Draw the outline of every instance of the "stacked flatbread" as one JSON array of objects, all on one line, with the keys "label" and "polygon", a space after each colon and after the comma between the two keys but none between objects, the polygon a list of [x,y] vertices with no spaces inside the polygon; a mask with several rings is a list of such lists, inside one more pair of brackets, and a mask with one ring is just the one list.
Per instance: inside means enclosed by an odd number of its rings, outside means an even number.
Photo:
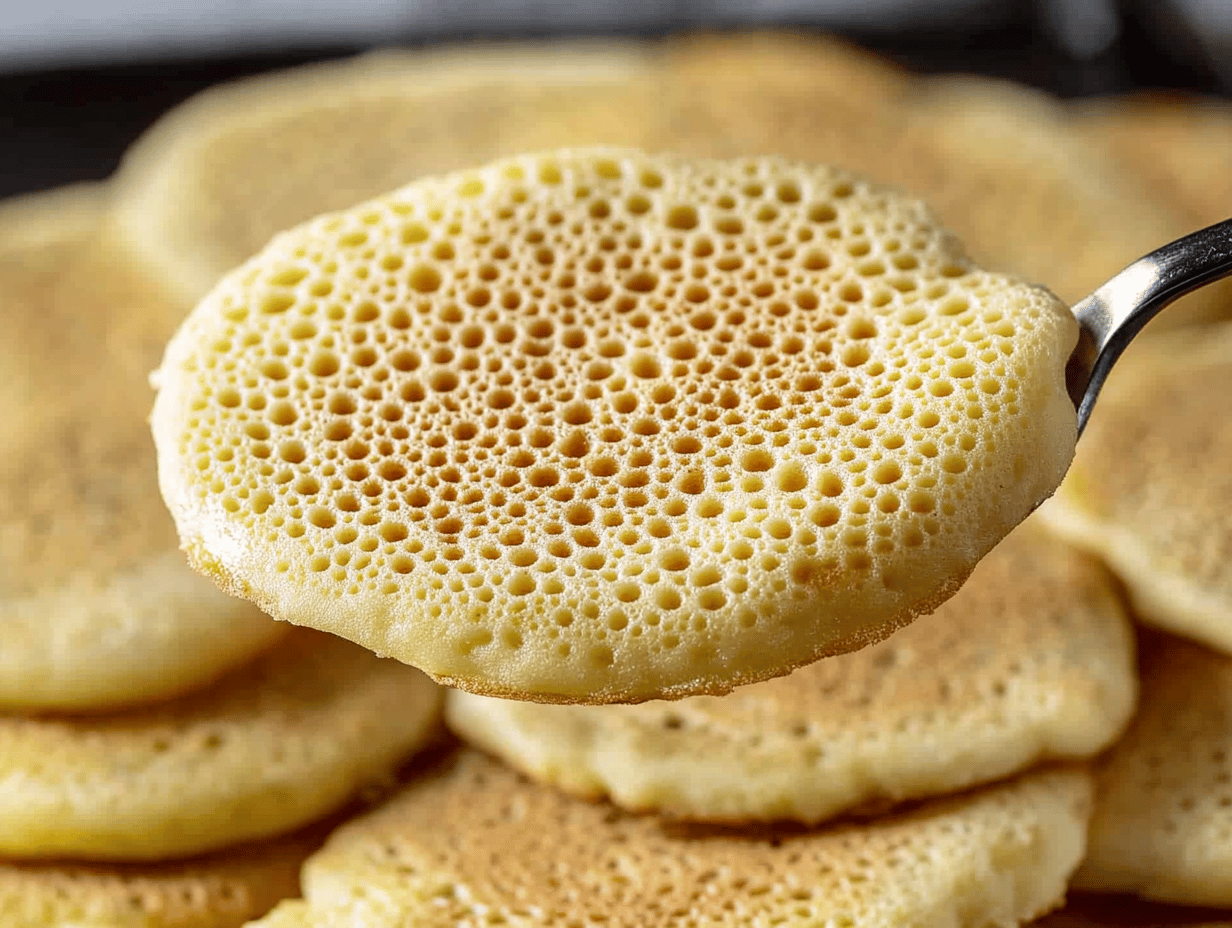
[{"label": "stacked flatbread", "polygon": [[[440,692],[418,672],[317,631],[291,629],[218,592],[183,564],[173,525],[157,496],[145,377],[186,310],[280,230],[435,174],[523,152],[577,145],[633,145],[693,157],[780,156],[834,164],[927,200],[982,264],[1052,286],[1066,300],[1078,299],[1137,256],[1221,214],[1181,188],[1186,143],[1195,158],[1229,156],[1219,108],[1072,111],[1017,87],[984,81],[922,81],[835,42],[791,36],[698,37],[661,43],[389,52],[216,88],[169,114],[134,149],[109,187],[83,188],[5,205],[0,213],[0,307],[17,336],[2,344],[0,485],[9,506],[0,527],[0,919],[6,926],[236,926],[298,892],[297,870],[335,823],[328,816],[391,772],[432,735]],[[447,699],[453,729],[473,745],[406,776],[395,796],[326,839],[303,870],[303,899],[278,905],[259,925],[1018,925],[1044,915],[1063,901],[1072,874],[1082,887],[1230,907],[1221,854],[1226,772],[1225,657],[1152,636],[1144,649],[1144,711],[1092,780],[1085,764],[1124,732],[1137,699],[1134,642],[1118,587],[1093,556],[1049,537],[1034,517],[998,546],[939,610],[879,643],[727,694],[632,706],[545,706],[454,692]],[[1222,397],[1185,394],[1186,383],[1219,384],[1218,350],[1161,342],[1162,365],[1193,356],[1200,369],[1161,379],[1143,423],[1100,438],[1099,421],[1134,414],[1117,400],[1119,375],[1080,449],[1079,476],[1045,512],[1051,523],[1107,561],[1155,625],[1219,645],[1219,535],[1206,533],[1212,514],[1227,509],[1218,453],[1222,432],[1201,430]],[[395,521],[323,496],[335,474],[300,470],[268,489],[288,507],[270,543],[295,522],[330,543],[309,557],[311,576],[340,584],[372,582],[361,560],[408,540]],[[739,606],[748,588],[721,587],[650,519],[639,542],[662,547],[656,601]],[[942,513],[916,487],[885,478],[859,513],[847,497],[804,497],[816,535],[869,510],[888,524],[899,507],[922,529]],[[284,396],[262,393],[242,377],[212,400],[249,412],[238,445],[268,444],[284,464],[299,466]],[[613,403],[667,406],[668,377],[644,377],[646,348],[579,322],[558,336],[594,341],[633,386],[646,381],[645,397],[630,387]],[[260,510],[264,488],[235,474],[228,446],[191,447],[209,460],[201,492]],[[318,400],[333,418],[361,420],[346,402],[371,405],[377,442],[401,426],[395,408],[341,381]],[[787,507],[808,484],[752,455],[738,477],[751,504],[765,483]],[[366,359],[358,302],[331,345],[315,344],[307,363]],[[296,305],[285,293],[325,286],[297,273],[293,247],[260,298],[277,313]],[[849,245],[851,281],[907,278],[918,269]],[[515,537],[524,508],[492,533],[512,578],[529,574],[536,554]],[[1158,326],[1222,316],[1232,301],[1206,290],[1165,314]],[[1100,895],[1050,918],[1055,925],[1127,923]],[[762,559],[801,539],[759,516],[758,535],[732,539]],[[618,636],[630,623],[646,574],[630,577],[602,618]],[[564,521],[577,558],[587,531],[621,535],[596,504]],[[442,551],[441,588],[480,603],[482,586]],[[1175,142],[1140,160],[1122,138],[1147,121]],[[475,630],[515,653],[531,638],[519,621]],[[453,391],[446,375],[459,364],[420,353],[431,395]],[[792,208],[791,189],[768,184],[746,196],[780,212]],[[638,494],[640,437],[621,453],[631,478],[619,505]],[[1176,432],[1147,440],[1154,450],[1116,445],[1116,434],[1145,438],[1161,418]],[[435,507],[448,503],[448,464],[433,464]],[[860,323],[839,348],[862,368]],[[531,422],[508,453],[541,451]],[[1218,912],[1172,910],[1167,921],[1218,921]],[[483,273],[458,303],[483,310]],[[286,342],[323,336],[289,317]],[[406,475],[367,473],[353,481],[361,504],[367,483]],[[1210,453],[1186,459],[1174,449],[1200,439]],[[693,338],[719,338],[699,310]],[[452,420],[444,448],[472,439]],[[791,356],[792,334],[762,347]],[[525,332],[528,358],[548,333]],[[366,466],[363,456],[337,458],[345,469]],[[753,526],[754,504],[732,526]],[[551,475],[526,468],[547,492]],[[434,292],[431,274],[408,277]]]}]

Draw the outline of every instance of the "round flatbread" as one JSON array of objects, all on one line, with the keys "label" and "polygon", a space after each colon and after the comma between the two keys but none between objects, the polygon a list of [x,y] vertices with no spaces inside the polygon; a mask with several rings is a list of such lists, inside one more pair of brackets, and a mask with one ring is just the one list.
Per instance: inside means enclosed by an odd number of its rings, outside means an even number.
[{"label": "round flatbread", "polygon": [[1067,876],[1081,857],[1090,799],[1089,774],[1072,770],[1036,773],[983,791],[924,805],[909,814],[817,831],[792,829],[749,832],[680,829],[564,797],[479,756],[467,753],[451,765],[413,783],[382,808],[341,828],[303,868],[304,901],[281,903],[259,928],[303,928],[307,926],[409,924],[435,928],[465,923],[602,924],[682,928],[689,925],[844,924],[867,926],[951,925],[961,928],[1018,925],[1055,907],[1063,899]]},{"label": "round flatbread", "polygon": [[120,861],[156,861],[200,853],[285,832],[326,815],[365,788],[385,780],[402,760],[432,739],[438,730],[441,693],[423,674],[398,662],[383,660],[347,642],[319,632],[298,628],[267,654],[226,676],[208,689],[154,707],[90,718],[0,717],[0,856],[18,859],[49,858]]},{"label": "round flatbread", "polygon": [[152,420],[163,492],[192,564],[278,618],[322,628],[422,668],[440,681],[485,694],[561,702],[614,702],[722,691],[871,643],[950,596],[984,554],[1054,489],[1071,457],[1076,418],[1062,380],[1077,324],[1050,292],[977,270],[922,205],[828,168],[772,159],[709,161],[589,148],[515,159],[427,180],[282,235],[202,301],[167,348]]},{"label": "round flatbread", "polygon": [[0,314],[8,329],[0,347],[0,440],[5,450],[0,475],[0,709],[97,711],[166,698],[202,685],[271,645],[286,629],[248,604],[222,595],[185,565],[172,523],[157,493],[154,454],[146,423],[150,401],[147,374],[182,314],[156,281],[144,277],[108,248],[100,235],[107,200],[105,188],[89,185],[0,203]]},{"label": "round flatbread", "polygon": [[1123,358],[1101,394],[1070,471],[1056,496],[1041,508],[1041,515],[1056,531],[1103,557],[1125,583],[1137,615],[1147,623],[1232,654],[1232,472],[1226,464],[1232,457],[1232,421],[1227,414],[1226,380],[1232,375],[1232,323],[1172,333],[1139,345]]},{"label": "round flatbread", "polygon": [[1097,770],[1097,800],[1087,857],[1074,880],[1078,887],[1102,891],[1132,892],[1151,898],[1191,905],[1232,907],[1232,786],[1232,659],[1176,639],[1154,636],[1145,638],[1141,709],[1127,733]]},{"label": "round flatbread", "polygon": [[1109,574],[1097,562],[1050,537],[1029,519],[983,559],[962,589],[936,611],[875,646],[803,667],[788,676],[738,689],[725,696],[627,706],[549,706],[449,692],[445,717],[457,733],[529,775],[587,798],[609,797],[624,809],[657,811],[692,820],[734,822],[787,819],[815,823],[842,813],[953,792],[1020,772],[1045,760],[1087,758],[1103,750],[1123,731],[1135,706],[1137,682],[1132,630]]},{"label": "round flatbread", "polygon": [[212,856],[177,863],[143,864],[0,863],[0,920],[6,928],[238,928],[268,912],[278,901],[299,896],[299,869],[306,858],[319,847],[324,835],[312,832],[229,849]]}]

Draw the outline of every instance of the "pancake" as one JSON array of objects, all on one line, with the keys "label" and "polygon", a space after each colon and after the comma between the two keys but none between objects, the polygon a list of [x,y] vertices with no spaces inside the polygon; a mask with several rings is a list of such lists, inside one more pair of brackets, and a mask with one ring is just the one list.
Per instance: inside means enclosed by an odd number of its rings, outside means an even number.
[{"label": "pancake", "polygon": [[7,928],[237,928],[268,912],[279,901],[299,895],[299,871],[303,862],[320,844],[323,836],[312,832],[228,850],[217,855],[175,863],[145,864],[0,863],[0,922]]},{"label": "pancake", "polygon": [[862,810],[952,792],[1014,774],[1046,760],[1087,758],[1106,748],[1128,724],[1138,689],[1131,628],[1108,575],[1095,561],[1048,537],[1030,519],[987,555],[954,598],[885,641],[858,652],[815,663],[785,677],[738,689],[729,695],[627,706],[545,706],[450,692],[445,717],[456,732],[538,780],[589,798],[609,797],[624,809],[657,811],[692,820],[733,822],[790,819],[813,824],[854,808]]},{"label": "pancake", "polygon": [[[636,45],[580,43],[545,46],[495,44],[412,53],[388,51],[256,77],[210,89],[167,114],[129,150],[117,176],[116,224],[132,251],[177,283],[179,293],[189,302],[199,299],[228,271],[258,251],[276,233],[327,211],[344,208],[399,186],[416,177],[530,149],[586,142],[641,144],[635,100],[645,109],[654,89],[646,81],[648,50]],[[614,95],[622,107],[617,117],[608,119],[603,102]]]},{"label": "pancake", "polygon": [[1138,616],[1147,623],[1232,654],[1232,520],[1228,516],[1232,493],[1232,422],[1227,415],[1226,379],[1232,375],[1232,323],[1154,338],[1123,359],[1101,394],[1070,471],[1056,496],[1041,509],[1041,515],[1057,532],[1101,555],[1124,581]]},{"label": "pancake", "polygon": [[285,629],[251,606],[224,596],[188,568],[177,548],[176,533],[156,491],[155,457],[145,421],[150,403],[146,376],[181,314],[155,281],[143,277],[108,250],[101,236],[107,193],[102,186],[85,186],[21,198],[0,206],[0,311],[9,331],[0,348],[0,436],[5,450],[0,470],[0,710],[97,710],[166,698],[204,684],[271,645]]},{"label": "pancake", "polygon": [[1232,216],[1232,173],[1227,169],[1232,162],[1232,105],[1227,100],[1172,96],[1158,93],[1131,97],[1098,98],[1073,104],[1079,126],[1126,164],[1186,209],[1195,228],[1217,223]]},{"label": "pancake", "polygon": [[0,716],[0,855],[14,859],[57,858],[106,861],[156,861],[208,852],[232,844],[283,833],[328,814],[367,787],[388,778],[401,761],[436,735],[441,700],[439,690],[419,672],[393,661],[383,661],[353,645],[322,633],[298,628],[270,652],[218,681],[213,687],[155,707],[91,718]]},{"label": "pancake", "polygon": [[612,702],[719,692],[871,643],[950,596],[983,555],[1055,488],[1072,454],[1076,417],[1061,380],[1077,324],[1050,292],[977,270],[919,202],[898,197],[833,169],[771,159],[704,161],[602,148],[523,157],[424,181],[287,233],[228,277],[200,304],[167,347],[152,421],[162,490],[192,563],[227,591],[250,599],[277,618],[322,628],[419,667],[440,681],[479,693],[558,702]]},{"label": "pancake", "polygon": [[479,756],[465,753],[452,765],[414,782],[382,808],[341,828],[303,868],[304,901],[284,902],[256,926],[399,925],[514,924],[544,926],[603,923],[614,928],[660,926],[798,924],[1015,926],[1060,904],[1068,875],[1082,854],[1089,801],[1089,774],[1076,770],[1046,771],[976,793],[931,803],[901,816],[818,831],[772,830],[749,833],[664,827],[652,818],[629,816],[600,805],[578,802],[523,780],[511,771]]},{"label": "pancake", "polygon": [[1141,709],[1125,736],[1097,771],[1097,800],[1088,855],[1074,880],[1083,889],[1136,893],[1146,897],[1183,904],[1232,907],[1232,787],[1232,660],[1181,640],[1161,637],[1145,639]]}]

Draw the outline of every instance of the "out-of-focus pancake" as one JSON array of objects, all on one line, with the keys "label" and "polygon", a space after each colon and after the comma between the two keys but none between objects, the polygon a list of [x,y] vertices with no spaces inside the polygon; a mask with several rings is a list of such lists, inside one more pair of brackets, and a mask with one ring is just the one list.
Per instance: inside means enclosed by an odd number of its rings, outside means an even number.
[{"label": "out-of-focus pancake", "polygon": [[203,690],[154,707],[90,718],[0,716],[0,854],[12,858],[151,861],[192,855],[289,831],[328,814],[367,787],[385,780],[402,760],[432,739],[438,730],[441,693],[422,673],[320,632],[297,628],[276,648]]},{"label": "out-of-focus pancake", "polygon": [[0,443],[0,684],[0,708],[96,710],[168,697],[205,683],[272,644],[285,629],[249,605],[222,595],[187,568],[170,519],[157,493],[153,449],[145,421],[152,402],[146,376],[182,313],[157,282],[142,275],[109,249],[101,236],[107,200],[105,188],[88,186],[32,196],[0,204],[0,317],[7,333],[0,340]]},{"label": "out-of-focus pancake", "polygon": [[1076,770],[1040,771],[999,786],[930,803],[904,815],[823,830],[769,829],[754,833],[674,827],[562,796],[477,755],[470,753],[409,785],[382,808],[341,828],[303,868],[304,901],[282,903],[259,927],[410,924],[432,928],[474,923],[549,926],[601,923],[617,928],[706,925],[837,924],[869,926],[950,925],[960,928],[1015,927],[1060,903],[1068,875],[1081,857],[1090,798],[1089,774]]},{"label": "out-of-focus pancake", "polygon": [[1120,735],[1134,707],[1137,684],[1132,632],[1109,575],[1094,560],[1051,538],[1030,522],[1018,528],[986,557],[954,598],[885,641],[855,653],[820,661],[785,677],[739,689],[727,695],[629,706],[544,706],[452,692],[447,696],[447,720],[458,733],[533,777],[586,797],[610,796],[622,808],[659,811],[686,819],[724,821],[793,819],[813,823],[849,810],[952,792],[1012,774],[1048,759],[1090,757]]}]

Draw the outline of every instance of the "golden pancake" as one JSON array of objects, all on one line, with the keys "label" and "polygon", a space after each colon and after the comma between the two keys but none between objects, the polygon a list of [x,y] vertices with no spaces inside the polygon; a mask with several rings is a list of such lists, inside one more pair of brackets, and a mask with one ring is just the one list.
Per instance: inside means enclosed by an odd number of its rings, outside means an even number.
[{"label": "golden pancake", "polygon": [[251,599],[275,617],[322,628],[419,667],[441,681],[480,693],[561,702],[611,702],[724,691],[875,640],[951,595],[981,557],[1052,490],[1071,458],[1076,419],[1061,378],[1077,324],[1050,292],[976,270],[923,206],[828,168],[776,160],[696,161],[619,149],[589,149],[526,157],[414,183],[383,198],[296,228],[228,277],[196,309],[167,348],[152,423],[160,457],[160,484],[192,563],[228,591]]},{"label": "golden pancake", "polygon": [[269,911],[279,901],[299,895],[299,866],[321,843],[322,836],[314,832],[231,849],[212,856],[174,863],[138,864],[0,863],[0,922],[7,928],[237,928]]},{"label": "golden pancake", "polygon": [[69,858],[81,860],[152,861],[207,852],[232,844],[283,833],[328,814],[367,786],[387,778],[401,761],[436,735],[441,693],[424,675],[402,664],[383,660],[347,642],[318,632],[298,628],[269,653],[223,678],[209,688],[160,705],[95,718],[0,716],[0,855],[11,858]]},{"label": "golden pancake", "polygon": [[1097,771],[1097,801],[1087,858],[1075,878],[1075,885],[1085,889],[1134,893],[1156,899],[1193,905],[1232,907],[1232,753],[1232,659],[1176,639],[1153,636],[1145,639],[1141,708],[1125,736]]},{"label": "golden pancake", "polygon": [[[648,50],[636,45],[578,43],[547,46],[490,45],[423,52],[384,52],[257,77],[208,90],[168,114],[127,152],[118,177],[117,225],[129,246],[176,282],[186,300],[197,300],[226,272],[263,247],[274,234],[328,210],[340,209],[402,185],[418,176],[530,149],[588,142],[642,143],[634,99],[646,110],[654,89],[646,80]],[[617,118],[607,118],[603,101],[615,95],[623,104]]]},{"label": "golden pancake", "polygon": [[936,611],[875,646],[801,668],[789,676],[741,688],[728,695],[628,706],[545,706],[452,692],[447,695],[446,717],[456,732],[535,778],[586,797],[610,797],[618,806],[704,821],[797,820],[813,824],[854,808],[867,809],[959,790],[1014,774],[1049,759],[1090,757],[1107,747],[1128,723],[1138,689],[1131,628],[1108,574],[1093,560],[1051,539],[1029,520],[985,557],[960,591]]},{"label": "golden pancake", "polygon": [[380,809],[341,828],[304,866],[304,901],[284,902],[257,926],[274,926],[518,924],[545,926],[603,923],[614,928],[659,926],[801,924],[1015,926],[1055,907],[1063,897],[1066,878],[1082,854],[1090,797],[1089,774],[1078,770],[1045,771],[978,792],[930,803],[902,816],[822,830],[768,829],[754,832],[677,828],[564,797],[469,752],[432,775],[415,781]]},{"label": "golden pancake", "polygon": [[1135,347],[1121,362],[1101,394],[1070,471],[1056,496],[1041,509],[1041,516],[1058,532],[1104,557],[1125,583],[1138,616],[1153,625],[1232,654],[1232,468],[1232,429],[1225,386],[1232,373],[1232,324],[1226,324],[1167,334]]},{"label": "golden pancake", "polygon": [[181,315],[155,282],[142,276],[113,254],[99,237],[106,204],[105,188],[88,186],[22,198],[0,206],[0,313],[9,327],[0,352],[5,376],[0,379],[0,438],[6,451],[0,470],[0,708],[95,710],[161,699],[204,684],[272,644],[284,629],[256,609],[224,596],[185,566],[172,523],[156,493],[154,452],[145,421],[150,403],[146,375]]}]

